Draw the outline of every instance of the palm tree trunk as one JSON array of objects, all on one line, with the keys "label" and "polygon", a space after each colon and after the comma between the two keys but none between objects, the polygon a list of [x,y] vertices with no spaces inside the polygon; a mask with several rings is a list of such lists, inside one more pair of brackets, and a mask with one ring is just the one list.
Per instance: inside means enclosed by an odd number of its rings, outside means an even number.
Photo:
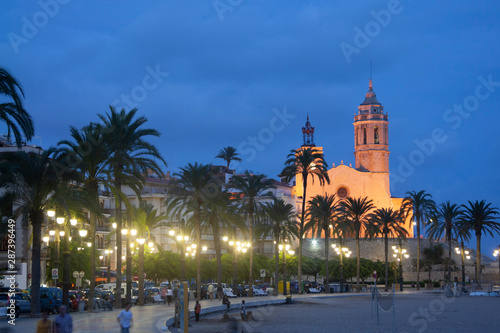
[{"label": "palm tree trunk", "polygon": [[96,254],[95,245],[96,223],[96,215],[94,212],[90,212],[90,232],[89,234],[91,246],[90,249],[90,285],[89,290],[88,305],[87,312],[92,313],[94,309],[95,283],[95,267],[96,265],[95,260]]},{"label": "palm tree trunk", "polygon": [[275,251],[275,284],[274,295],[277,296],[278,294],[279,273],[279,237],[276,238]]},{"label": "palm tree trunk", "polygon": [[196,276],[196,285],[197,299],[200,300],[201,298],[201,280],[202,282],[201,273],[201,218],[201,208],[199,202],[197,208],[196,206],[195,217],[196,239],[195,243],[196,243],[199,248],[196,252],[197,273]]},{"label": "palm tree trunk", "polygon": [[462,286],[465,286],[465,259],[464,246],[464,242],[462,238],[461,243],[461,255],[462,273]]},{"label": "palm tree trunk", "polygon": [[420,248],[420,221],[417,219],[416,218],[417,224],[417,271],[416,286],[417,290],[420,290]]},{"label": "palm tree trunk", "polygon": [[305,224],[305,209],[307,194],[307,175],[306,173],[305,178],[303,174],[303,198],[301,216],[299,232],[299,242],[298,265],[298,293],[301,294],[303,293],[302,286],[302,255],[304,226]]},{"label": "palm tree trunk", "polygon": [[64,227],[65,235],[63,241],[63,277],[62,304],[68,308],[69,308],[69,296],[70,274],[69,259],[70,251],[69,247],[70,227],[67,221]]},{"label": "palm tree trunk", "polygon": [[452,241],[450,233],[448,236],[448,248],[449,246],[448,253],[448,281],[451,282],[451,253]]},{"label": "palm tree trunk", "polygon": [[359,235],[359,231],[356,236],[356,241],[357,259],[357,269],[356,273],[357,285],[357,292],[359,292],[361,291],[360,286],[360,250]]},{"label": "palm tree trunk", "polygon": [[[220,231],[219,222],[215,218],[212,225],[214,237],[214,245],[216,254],[217,272],[217,283],[220,284],[222,283],[222,271],[221,250]],[[201,247],[199,250],[201,251]]]},{"label": "palm tree trunk", "polygon": [[127,213],[127,228],[128,232],[126,236],[126,303],[130,303],[131,302],[132,290],[132,257],[130,244],[132,243],[131,239],[131,235],[132,223],[130,213]]},{"label": "palm tree trunk", "polygon": [[480,285],[481,273],[481,232],[477,232],[476,230],[476,246],[477,250],[476,255],[476,281],[478,286]]},{"label": "palm tree trunk", "polygon": [[[388,278],[388,235],[389,234],[385,233],[384,237],[384,241],[385,259],[385,290],[387,293],[389,289]],[[400,249],[401,251],[401,246]]]},{"label": "palm tree trunk", "polygon": [[[117,258],[116,269],[116,279],[115,302],[115,307],[118,309],[122,307],[121,302],[121,296],[122,274],[122,236],[121,232],[122,228],[122,220],[121,199],[118,195],[115,199],[115,217],[117,225],[116,232],[116,244],[117,248],[116,253]],[[115,180],[114,184],[116,192],[121,190],[121,183],[119,180]],[[117,178],[115,175],[115,179]],[[96,278],[92,277],[94,279]]]},{"label": "palm tree trunk", "polygon": [[38,317],[40,313],[40,287],[41,269],[40,265],[41,249],[41,237],[43,218],[43,212],[38,216],[33,216],[32,219],[33,244],[32,249],[32,269],[31,304],[31,317]]},{"label": "palm tree trunk", "polygon": [[139,301],[139,306],[144,306],[145,302],[144,297],[144,244],[139,244],[138,263],[138,273]]},{"label": "palm tree trunk", "polygon": [[250,241],[250,250],[249,248],[250,253],[249,272],[249,297],[253,297],[253,267],[254,250],[253,248],[254,244],[254,240],[253,219],[253,209],[251,208],[249,212],[249,221]]},{"label": "palm tree trunk", "polygon": [[329,293],[329,256],[328,258],[329,252],[329,238],[328,229],[326,229],[325,232],[325,276],[325,293]]},{"label": "palm tree trunk", "polygon": [[340,293],[343,293],[343,252],[342,250],[343,246],[342,237],[339,237],[339,241],[340,251],[339,255],[340,259]]}]

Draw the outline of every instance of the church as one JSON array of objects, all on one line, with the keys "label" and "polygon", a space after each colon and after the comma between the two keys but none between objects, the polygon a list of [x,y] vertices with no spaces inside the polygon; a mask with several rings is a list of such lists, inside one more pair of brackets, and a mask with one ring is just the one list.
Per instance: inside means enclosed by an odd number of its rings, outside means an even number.
[{"label": "church", "polygon": [[[399,211],[403,198],[393,197],[390,192],[389,161],[389,136],[388,131],[389,127],[388,114],[384,112],[384,108],[377,98],[373,88],[372,80],[370,78],[368,91],[363,102],[358,106],[358,110],[354,117],[354,144],[355,166],[341,164],[337,165],[333,164],[328,173],[330,184],[321,185],[319,181],[308,180],[307,195],[306,201],[317,195],[336,194],[337,199],[341,200],[350,196],[354,198],[367,197],[372,200],[375,208],[392,208]],[[307,117],[306,125],[302,129],[304,141],[302,147],[312,147],[323,153],[323,148],[318,146],[314,143],[314,128]],[[302,176],[298,173],[292,192],[299,198],[303,198]],[[404,225],[409,237],[413,237],[413,227],[410,220],[406,220]],[[304,238],[311,238],[314,236],[309,232]]]}]

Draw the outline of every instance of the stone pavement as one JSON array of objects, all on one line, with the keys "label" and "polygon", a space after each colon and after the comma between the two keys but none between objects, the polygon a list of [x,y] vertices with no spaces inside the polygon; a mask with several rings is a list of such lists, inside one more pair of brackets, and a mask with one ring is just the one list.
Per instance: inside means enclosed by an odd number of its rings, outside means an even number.
[{"label": "stone pavement", "polygon": [[[173,322],[174,312],[175,310],[173,305],[169,306],[161,304],[149,304],[143,307],[133,306],[132,311],[134,319],[133,331],[138,332],[161,332],[167,320]],[[71,313],[74,325],[74,332],[90,333],[91,332],[106,332],[111,333],[120,331],[116,318],[121,310],[117,309],[111,311],[103,311],[91,314],[87,313]],[[255,306],[261,306],[272,303],[285,303],[285,297],[281,295],[279,296],[265,296],[249,298],[230,298],[232,310],[238,308],[241,300],[245,299],[248,308]],[[15,320],[15,326],[8,325],[6,320],[0,321],[0,333],[6,332],[6,328],[13,328],[12,332],[34,332],[39,319],[26,317],[22,317]],[[308,299],[337,298],[364,296],[368,296],[368,293],[348,293],[344,294],[293,295],[294,301],[304,301]],[[200,302],[202,309],[202,315],[215,312],[223,311],[224,307],[219,300],[204,300]],[[190,301],[190,312],[192,312],[194,307],[194,301]],[[48,319],[53,320],[56,315],[51,315]],[[404,294],[413,293],[405,291]]]}]

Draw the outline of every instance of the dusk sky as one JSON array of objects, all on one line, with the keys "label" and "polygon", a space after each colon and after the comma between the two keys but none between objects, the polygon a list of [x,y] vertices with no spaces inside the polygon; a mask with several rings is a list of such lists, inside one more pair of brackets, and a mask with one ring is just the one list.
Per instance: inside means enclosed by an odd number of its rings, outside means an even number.
[{"label": "dusk sky", "polygon": [[[390,117],[389,141],[393,196],[403,196],[409,190],[427,190],[438,203],[448,200],[458,203],[484,199],[500,207],[499,143],[500,103],[500,3],[493,1],[279,1],[220,0],[212,1],[98,1],[42,0],[3,2],[0,14],[0,64],[19,80],[24,89],[26,108],[34,119],[36,136],[32,143],[46,148],[69,136],[69,126],[82,127],[108,111],[111,104],[119,108],[137,107],[149,120],[147,125],[160,131],[161,138],[152,140],[160,149],[173,173],[189,162],[224,164],[213,158],[221,148],[229,145],[239,148],[243,161],[238,167],[277,178],[289,151],[302,145],[302,129],[308,113],[316,130],[315,143],[324,148],[327,164],[354,163],[353,117],[368,88],[371,60],[374,91]],[[490,256],[500,240],[485,237],[483,253]],[[0,122],[0,132],[6,132],[6,127]]]}]

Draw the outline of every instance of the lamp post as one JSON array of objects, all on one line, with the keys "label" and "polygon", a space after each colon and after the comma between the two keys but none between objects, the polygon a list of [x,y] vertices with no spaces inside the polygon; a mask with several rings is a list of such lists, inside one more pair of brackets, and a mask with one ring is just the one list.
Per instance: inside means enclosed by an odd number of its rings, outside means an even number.
[{"label": "lamp post", "polygon": [[462,273],[462,286],[465,286],[465,259],[469,260],[471,258],[470,255],[470,251],[465,248],[463,240],[461,242],[461,247],[456,247],[455,250],[456,254],[461,255]]},{"label": "lamp post", "polygon": [[[55,259],[53,264],[53,268],[59,269],[59,257],[60,243],[59,226],[59,222],[60,220],[55,219],[56,222],[55,227],[54,233],[55,239],[54,238],[55,254]],[[47,214],[49,218],[55,218],[56,213],[55,210],[49,210],[48,209]],[[59,279],[55,279],[54,282],[54,286],[57,287],[57,280]],[[64,220],[61,221],[64,222]],[[50,231],[49,234],[51,233]]]},{"label": "lamp post", "polygon": [[342,239],[343,238],[339,237],[339,246],[335,245],[337,244],[332,244],[332,247],[335,251],[338,256],[339,254],[339,260],[340,280],[340,293],[343,293],[343,256],[350,257],[351,253],[352,253],[347,247],[343,247]]},{"label": "lamp post", "polygon": [[283,252],[283,263],[284,267],[283,282],[283,294],[284,296],[287,295],[287,289],[286,280],[287,282],[286,275],[286,252],[288,252],[290,254],[294,254],[294,250],[290,250],[290,245],[288,244],[279,244],[279,250]]},{"label": "lamp post", "polygon": [[494,250],[494,256],[499,258],[499,281],[500,279],[500,244],[498,248]]},{"label": "lamp post", "polygon": [[139,287],[139,304],[140,306],[144,306],[144,255],[144,244],[146,240],[146,239],[140,236],[140,237],[136,239],[139,245],[138,264]]},{"label": "lamp post", "polygon": [[407,259],[409,258],[409,254],[408,254],[406,249],[402,248],[401,240],[399,240],[399,242],[398,246],[394,245],[392,248],[394,252],[393,257],[397,258],[400,273],[399,275],[398,282],[400,285],[400,291],[403,291],[403,269],[402,264],[403,256],[406,260]]}]

